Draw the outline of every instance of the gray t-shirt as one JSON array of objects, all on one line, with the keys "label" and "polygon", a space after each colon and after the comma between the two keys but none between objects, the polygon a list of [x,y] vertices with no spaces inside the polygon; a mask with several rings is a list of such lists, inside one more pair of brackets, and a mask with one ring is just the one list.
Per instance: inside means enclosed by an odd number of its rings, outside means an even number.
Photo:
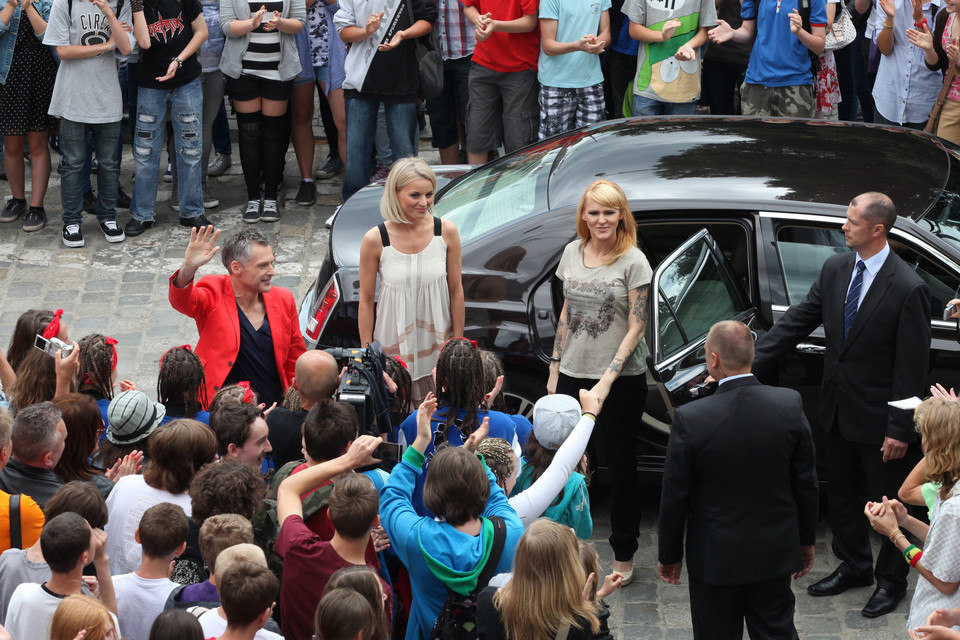
[{"label": "gray t-shirt", "polygon": [[16,549],[9,549],[0,554],[0,620],[5,620],[7,616],[7,609],[14,591],[21,583],[43,583],[51,578],[51,571],[46,563],[31,562],[27,557],[26,550]]},{"label": "gray t-shirt", "polygon": [[[62,60],[59,67],[48,114],[75,122],[94,124],[117,122],[122,119],[122,99],[118,76],[118,60],[114,54],[102,54],[94,57]],[[89,45],[107,42],[111,36],[109,24],[102,12],[88,0],[54,0],[42,43],[51,47],[75,45]],[[132,25],[131,3],[126,0],[120,12],[119,21]],[[109,0],[110,7],[116,11],[117,0]],[[133,35],[128,33],[128,39],[134,44]]]},{"label": "gray t-shirt", "polygon": [[[577,239],[566,246],[557,271],[557,277],[563,281],[563,290],[567,306],[567,334],[560,365],[560,372],[571,377],[599,379],[609,366],[628,330],[629,291],[650,283],[652,270],[644,254],[635,246],[611,264],[594,267],[585,267],[579,239]],[[621,375],[639,375],[646,371],[645,359],[648,352],[642,334],[639,346],[624,364]]]}]

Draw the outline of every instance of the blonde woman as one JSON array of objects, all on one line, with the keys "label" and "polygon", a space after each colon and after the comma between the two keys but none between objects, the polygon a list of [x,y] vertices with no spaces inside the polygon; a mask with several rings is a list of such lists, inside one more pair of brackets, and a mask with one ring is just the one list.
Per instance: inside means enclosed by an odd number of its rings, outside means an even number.
[{"label": "blonde woman", "polygon": [[563,636],[563,630],[568,629],[566,639],[571,640],[590,640],[600,628],[595,605],[583,596],[587,577],[580,559],[577,538],[570,528],[546,519],[539,519],[525,531],[516,548],[512,578],[498,592],[493,586],[483,590],[479,598],[477,616],[478,639],[483,640],[550,640]]},{"label": "blonde woman", "polygon": [[69,595],[59,603],[51,621],[49,636],[50,640],[74,640],[79,637],[88,640],[120,640],[120,635],[117,626],[117,619],[108,608],[98,600],[84,595]]},{"label": "blonde woman", "polygon": [[[413,385],[411,396],[417,404],[434,388],[431,373],[445,339],[464,334],[464,297],[461,279],[461,247],[458,231],[452,222],[434,217],[432,210],[437,177],[422,159],[410,157],[396,161],[387,179],[381,202],[381,213],[385,221],[367,232],[362,240],[359,269],[360,291],[358,321],[361,345],[379,340],[387,354],[399,357],[408,364]],[[380,281],[376,311],[374,302],[378,274]]]},{"label": "blonde woman", "polygon": [[[927,480],[940,485],[930,517],[929,525],[908,514],[901,502],[883,497],[882,502],[867,502],[865,513],[872,527],[879,533],[889,538],[919,575],[908,615],[907,628],[919,634],[933,632],[924,625],[955,627],[960,625],[960,561],[955,554],[960,542],[960,501],[955,496],[956,483],[960,477],[960,404],[936,398],[927,398],[916,410],[915,417],[926,461],[925,474]],[[901,527],[923,543],[922,552],[905,537]]]},{"label": "blonde woman", "polygon": [[624,586],[632,580],[633,556],[638,547],[640,512],[636,497],[639,489],[636,462],[637,431],[647,395],[644,333],[647,317],[649,284],[653,273],[646,258],[637,247],[636,224],[623,190],[613,182],[601,179],[587,187],[579,202],[576,221],[578,238],[566,246],[556,274],[563,283],[564,302],[557,327],[547,386],[548,393],[560,393],[578,397],[580,389],[587,389],[599,395],[601,410],[597,416],[597,431],[602,439],[612,477],[617,478],[612,487],[610,512],[612,531],[609,540],[615,555],[614,569],[623,575]]}]

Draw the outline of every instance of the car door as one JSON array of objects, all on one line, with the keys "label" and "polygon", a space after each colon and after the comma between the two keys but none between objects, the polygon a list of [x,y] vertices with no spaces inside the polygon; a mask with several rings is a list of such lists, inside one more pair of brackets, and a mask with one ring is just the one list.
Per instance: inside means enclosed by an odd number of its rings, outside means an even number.
[{"label": "car door", "polygon": [[[769,295],[770,309],[774,322],[780,318],[790,306],[801,301],[818,275],[823,262],[832,255],[848,251],[841,228],[843,218],[827,215],[774,213],[760,212],[760,227],[763,240],[759,245],[761,269]],[[891,249],[924,280],[931,292],[931,341],[930,368],[927,383],[941,382],[944,386],[960,388],[960,345],[957,340],[956,321],[942,319],[946,302],[960,296],[960,252],[951,252],[930,242],[914,222],[900,218],[887,237]],[[796,351],[778,362],[779,385],[796,389],[803,397],[806,415],[814,428],[818,423],[819,397],[823,371],[824,336],[822,326],[797,346]],[[814,429],[815,436],[823,432],[819,429]]]},{"label": "car door", "polygon": [[707,376],[704,347],[707,333],[712,325],[723,320],[738,320],[753,328],[757,317],[756,309],[751,306],[736,276],[715,240],[706,229],[702,229],[684,242],[655,268],[651,284],[653,293],[651,311],[649,371],[671,416],[675,407],[710,393],[705,381]]}]

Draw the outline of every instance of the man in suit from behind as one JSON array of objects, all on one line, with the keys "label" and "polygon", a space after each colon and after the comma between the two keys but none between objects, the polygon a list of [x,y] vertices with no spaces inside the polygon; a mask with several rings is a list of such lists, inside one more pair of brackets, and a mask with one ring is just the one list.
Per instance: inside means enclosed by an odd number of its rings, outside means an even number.
[{"label": "man in suit from behind", "polygon": [[851,200],[843,228],[846,244],[852,251],[828,258],[804,300],[792,306],[767,334],[757,341],[754,371],[762,381],[796,345],[822,323],[825,335],[824,371],[820,398],[819,425],[826,430],[827,492],[833,551],[841,563],[833,573],[808,587],[810,596],[834,596],[852,587],[877,586],[861,613],[867,617],[877,617],[893,611],[906,592],[908,566],[890,541],[883,540],[874,570],[869,526],[862,514],[865,502],[896,494],[914,462],[906,456],[908,445],[916,439],[911,412],[893,408],[887,402],[925,394],[930,344],[930,292],[923,280],[891,250],[886,238],[896,220],[896,208],[888,196],[871,191]]},{"label": "man in suit from behind", "polygon": [[691,614],[695,639],[742,639],[744,619],[751,638],[797,639],[790,577],[799,578],[813,567],[818,498],[813,438],[797,391],[761,385],[751,372],[755,348],[750,330],[741,322],[725,321],[713,325],[706,340],[707,370],[720,384],[715,394],[676,409],[667,452],[660,507],[658,573],[664,582],[680,584],[685,524]]}]

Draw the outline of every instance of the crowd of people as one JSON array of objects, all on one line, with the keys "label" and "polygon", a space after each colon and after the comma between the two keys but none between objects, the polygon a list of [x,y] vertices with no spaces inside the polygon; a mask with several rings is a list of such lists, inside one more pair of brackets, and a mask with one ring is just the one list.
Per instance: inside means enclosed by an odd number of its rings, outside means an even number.
[{"label": "crowd of people", "polygon": [[[629,0],[579,5],[569,0],[513,0],[488,4],[483,0],[327,1],[275,0],[258,4],[232,0],[109,0],[74,4],[73,0],[9,0],[0,11],[0,130],[5,144],[4,169],[12,193],[0,215],[0,223],[21,220],[24,231],[36,231],[46,224],[44,198],[51,168],[49,143],[58,150],[64,245],[83,247],[82,212],[93,213],[109,243],[144,233],[156,223],[156,197],[161,174],[173,183],[170,203],[183,226],[198,228],[210,225],[203,212],[220,204],[209,190],[208,175],[220,175],[232,161],[224,95],[236,115],[239,154],[247,196],[243,222],[279,221],[285,152],[292,141],[300,177],[296,203],[315,203],[313,111],[317,97],[330,154],[318,178],[344,173],[344,200],[372,180],[385,177],[396,160],[417,155],[418,131],[429,114],[433,141],[443,163],[484,163],[502,147],[507,152],[577,127],[625,115],[694,114],[700,102],[713,114],[777,115],[857,120],[924,128],[935,104],[941,105],[931,126],[939,136],[960,142],[960,79],[950,69],[958,54],[952,1],[858,0],[847,7],[835,1],[773,3],[731,0],[685,2],[679,7]],[[443,86],[426,94],[419,67],[424,47],[434,47],[442,63]],[[131,198],[120,187],[124,110],[128,113],[135,172]],[[25,153],[29,155],[32,180],[29,206],[25,195]],[[130,219],[120,226],[116,208],[130,209]],[[96,194],[89,179],[96,168]]]}]

